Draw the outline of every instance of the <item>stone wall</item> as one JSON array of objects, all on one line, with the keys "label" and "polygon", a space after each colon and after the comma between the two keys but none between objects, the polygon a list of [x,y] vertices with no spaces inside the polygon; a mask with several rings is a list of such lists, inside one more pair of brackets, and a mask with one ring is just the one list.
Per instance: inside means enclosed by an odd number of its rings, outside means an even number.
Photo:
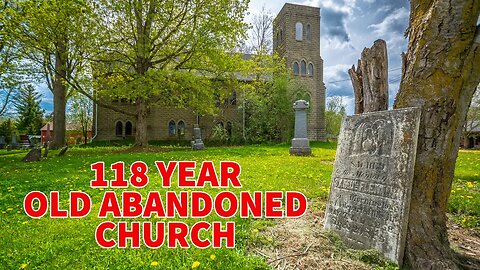
[{"label": "stone wall", "polygon": [[[312,140],[325,140],[325,87],[323,81],[323,60],[320,55],[320,9],[318,8],[286,3],[274,21],[273,43],[274,49],[280,56],[285,58],[289,69],[293,70],[294,63],[297,62],[300,69],[302,60],[306,61],[307,71],[309,62],[313,64],[313,75],[294,75],[300,85],[307,89],[311,108],[308,117],[308,137]],[[296,23],[302,23],[303,29],[302,41],[296,40]],[[307,26],[310,25],[310,40],[307,36]],[[295,97],[300,99],[300,96]]]}]

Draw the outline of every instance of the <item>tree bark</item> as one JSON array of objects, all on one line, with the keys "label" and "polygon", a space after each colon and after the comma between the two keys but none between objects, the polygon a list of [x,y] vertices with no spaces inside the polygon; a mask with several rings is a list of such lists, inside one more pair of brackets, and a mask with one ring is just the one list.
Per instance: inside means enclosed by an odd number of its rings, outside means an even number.
[{"label": "tree bark", "polygon": [[139,97],[136,101],[136,111],[137,119],[136,128],[135,145],[143,147],[148,145],[147,132],[147,110],[146,103],[144,99],[144,98]]},{"label": "tree bark", "polygon": [[432,0],[411,0],[411,10],[409,27],[407,33],[409,40],[408,51],[404,57],[404,68],[400,90],[397,96],[395,108],[416,107],[422,108],[415,169],[412,192],[406,248],[406,264],[415,269],[458,269],[456,258],[450,249],[446,225],[446,212],[462,130],[468,108],[476,86],[480,79],[480,51],[475,36],[479,34],[475,24],[480,14],[480,0],[452,0],[448,1]]},{"label": "tree bark", "polygon": [[366,112],[380,111],[388,109],[388,63],[386,42],[384,40],[378,39],[371,48],[364,48],[358,63],[356,71],[354,65],[348,70],[354,90],[355,96],[355,113],[358,114]]},{"label": "tree bark", "polygon": [[66,87],[62,79],[67,77],[67,53],[66,46],[64,42],[57,42],[56,46],[55,63],[55,80],[53,84],[54,115],[53,120],[53,139],[51,147],[55,149],[60,148],[64,146],[66,142],[66,118],[65,114],[67,97],[66,99]]}]

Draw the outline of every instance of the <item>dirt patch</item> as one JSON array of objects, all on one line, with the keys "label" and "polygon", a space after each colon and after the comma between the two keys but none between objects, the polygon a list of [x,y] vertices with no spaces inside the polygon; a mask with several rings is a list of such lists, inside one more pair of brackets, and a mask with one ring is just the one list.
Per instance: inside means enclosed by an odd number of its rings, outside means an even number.
[{"label": "dirt patch", "polygon": [[169,152],[174,150],[170,148],[165,148],[153,146],[148,146],[144,147],[138,146],[134,146],[132,147],[124,148],[114,151],[114,153],[150,153],[165,152]]},{"label": "dirt patch", "polygon": [[480,269],[480,232],[470,229],[465,229],[454,223],[449,221],[447,225],[449,233],[449,238],[452,248],[456,251],[458,255],[462,265],[467,269]]},{"label": "dirt patch", "polygon": [[[256,246],[251,247],[251,251],[257,255],[264,257],[269,265],[276,269],[303,269],[307,270],[314,269],[373,269],[377,266],[387,266],[389,263],[381,258],[377,258],[371,251],[354,251],[345,247],[337,237],[337,239],[331,234],[323,230],[323,224],[324,212],[317,211],[316,213],[308,212],[304,217],[295,219],[285,219],[275,220],[275,226],[269,227],[261,233],[267,239],[271,239],[273,244]],[[473,230],[464,229],[450,222],[448,223],[449,235],[452,246],[460,255],[461,263],[468,269],[480,269],[480,261],[474,258],[480,258],[480,235]]]},{"label": "dirt patch", "polygon": [[339,253],[335,245],[323,229],[323,215],[314,215],[310,212],[301,218],[276,220],[276,225],[265,230],[262,235],[275,240],[273,240],[275,244],[261,247],[253,248],[253,252],[258,255],[265,257],[267,263],[275,269],[303,269],[307,270],[312,269],[371,269],[369,266],[363,263],[346,258]]}]

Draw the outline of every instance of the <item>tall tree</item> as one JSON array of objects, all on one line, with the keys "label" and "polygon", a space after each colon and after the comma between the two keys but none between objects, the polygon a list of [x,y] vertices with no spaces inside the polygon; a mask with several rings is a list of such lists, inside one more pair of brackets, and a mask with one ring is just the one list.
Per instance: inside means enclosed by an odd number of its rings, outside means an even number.
[{"label": "tall tree", "polygon": [[41,98],[41,94],[38,93],[32,85],[28,85],[19,91],[19,95],[13,101],[16,112],[18,116],[17,128],[19,132],[29,134],[40,134],[40,129],[43,124],[43,116],[44,112],[40,106]]},{"label": "tall tree", "polygon": [[135,0],[123,1],[103,0],[98,10],[98,18],[103,18],[100,24],[105,42],[102,48],[105,53],[99,57],[94,70],[98,85],[98,93],[100,97],[120,98],[131,100],[135,105],[135,112],[128,112],[136,116],[136,144],[140,146],[147,145],[147,120],[148,111],[156,106],[166,106],[189,107],[199,114],[212,112],[214,104],[214,92],[216,84],[232,78],[235,63],[238,58],[228,52],[233,49],[237,39],[244,37],[246,25],[242,22],[249,0],[214,0],[210,1],[196,0],[177,0],[151,1]]},{"label": "tall tree", "polygon": [[327,136],[333,137],[337,137],[339,134],[342,120],[345,115],[345,105],[343,104],[343,100],[341,96],[333,96],[328,100],[325,113],[326,123],[326,130]]},{"label": "tall tree", "polygon": [[267,11],[265,6],[263,6],[260,12],[254,15],[252,23],[251,35],[250,39],[251,45],[251,52],[257,54],[264,54],[271,53],[272,49],[273,41],[272,42],[273,34],[273,16],[271,12]]},{"label": "tall tree", "polygon": [[85,96],[80,94],[75,94],[77,95],[72,96],[70,100],[70,112],[68,116],[69,122],[81,128],[82,133],[84,137],[84,143],[86,144],[88,141],[88,132],[91,131],[93,122],[93,105],[92,101]]},{"label": "tall tree", "polygon": [[36,65],[38,72],[41,72],[53,94],[54,104],[54,126],[52,147],[62,147],[65,143],[65,122],[66,118],[65,111],[68,98],[72,92],[70,87],[74,82],[89,82],[88,59],[91,54],[90,50],[95,47],[94,41],[91,37],[95,35],[92,26],[95,20],[91,11],[94,5],[93,1],[79,1],[71,0],[57,1],[53,0],[39,1],[29,0],[25,1],[13,0],[12,8],[7,11],[12,19],[8,22],[11,34],[19,42],[25,56],[24,61]]},{"label": "tall tree", "polygon": [[455,257],[450,249],[446,224],[446,212],[462,130],[469,105],[476,87],[480,80],[480,27],[476,26],[480,11],[480,0],[453,0],[449,1],[433,0],[411,0],[411,7],[409,26],[406,33],[409,38],[408,50],[404,58],[401,86],[395,104],[395,108],[418,107],[422,109],[416,161],[411,199],[410,215],[407,235],[406,254],[407,263],[414,269],[458,269]]},{"label": "tall tree", "polygon": [[1,1],[0,4],[0,116],[4,115],[9,112],[9,106],[12,101],[18,86],[19,86],[21,79],[18,64],[19,56],[18,47],[16,46],[14,38],[8,33],[8,22],[11,18],[6,10],[11,8],[9,1]]}]

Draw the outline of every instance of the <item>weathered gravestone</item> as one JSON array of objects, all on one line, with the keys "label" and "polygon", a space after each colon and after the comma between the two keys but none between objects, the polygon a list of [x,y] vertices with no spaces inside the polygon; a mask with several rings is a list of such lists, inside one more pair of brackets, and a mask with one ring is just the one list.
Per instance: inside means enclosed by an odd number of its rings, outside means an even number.
[{"label": "weathered gravestone", "polygon": [[336,231],[346,243],[355,248],[364,249],[376,249],[389,259],[401,265],[403,258],[414,169],[420,112],[416,107],[407,109],[369,113],[345,117],[343,121],[339,137],[330,193],[325,215],[325,228]]},{"label": "weathered gravestone", "polygon": [[12,136],[11,144],[10,145],[10,149],[18,149],[19,147],[19,145],[17,141],[17,137],[16,133],[13,133]]},{"label": "weathered gravestone", "polygon": [[204,144],[201,138],[201,131],[198,125],[196,123],[194,126],[194,139],[191,143],[192,145],[192,149],[195,150],[200,150],[204,149]]},{"label": "weathered gravestone", "polygon": [[4,136],[0,136],[0,149],[4,149],[6,144],[5,138]]},{"label": "weathered gravestone", "polygon": [[22,160],[22,161],[27,162],[39,161],[41,157],[41,149],[39,148],[35,148],[31,150],[27,153],[27,154]]},{"label": "weathered gravestone", "polygon": [[293,107],[295,111],[295,126],[294,137],[292,140],[292,145],[290,149],[290,155],[303,156],[308,156],[312,154],[311,149],[309,144],[309,140],[307,137],[307,110],[309,107],[309,103],[304,100],[298,100],[294,103]]},{"label": "weathered gravestone", "polygon": [[68,144],[67,146],[63,147],[58,154],[58,156],[64,156],[66,152],[68,149]]}]

